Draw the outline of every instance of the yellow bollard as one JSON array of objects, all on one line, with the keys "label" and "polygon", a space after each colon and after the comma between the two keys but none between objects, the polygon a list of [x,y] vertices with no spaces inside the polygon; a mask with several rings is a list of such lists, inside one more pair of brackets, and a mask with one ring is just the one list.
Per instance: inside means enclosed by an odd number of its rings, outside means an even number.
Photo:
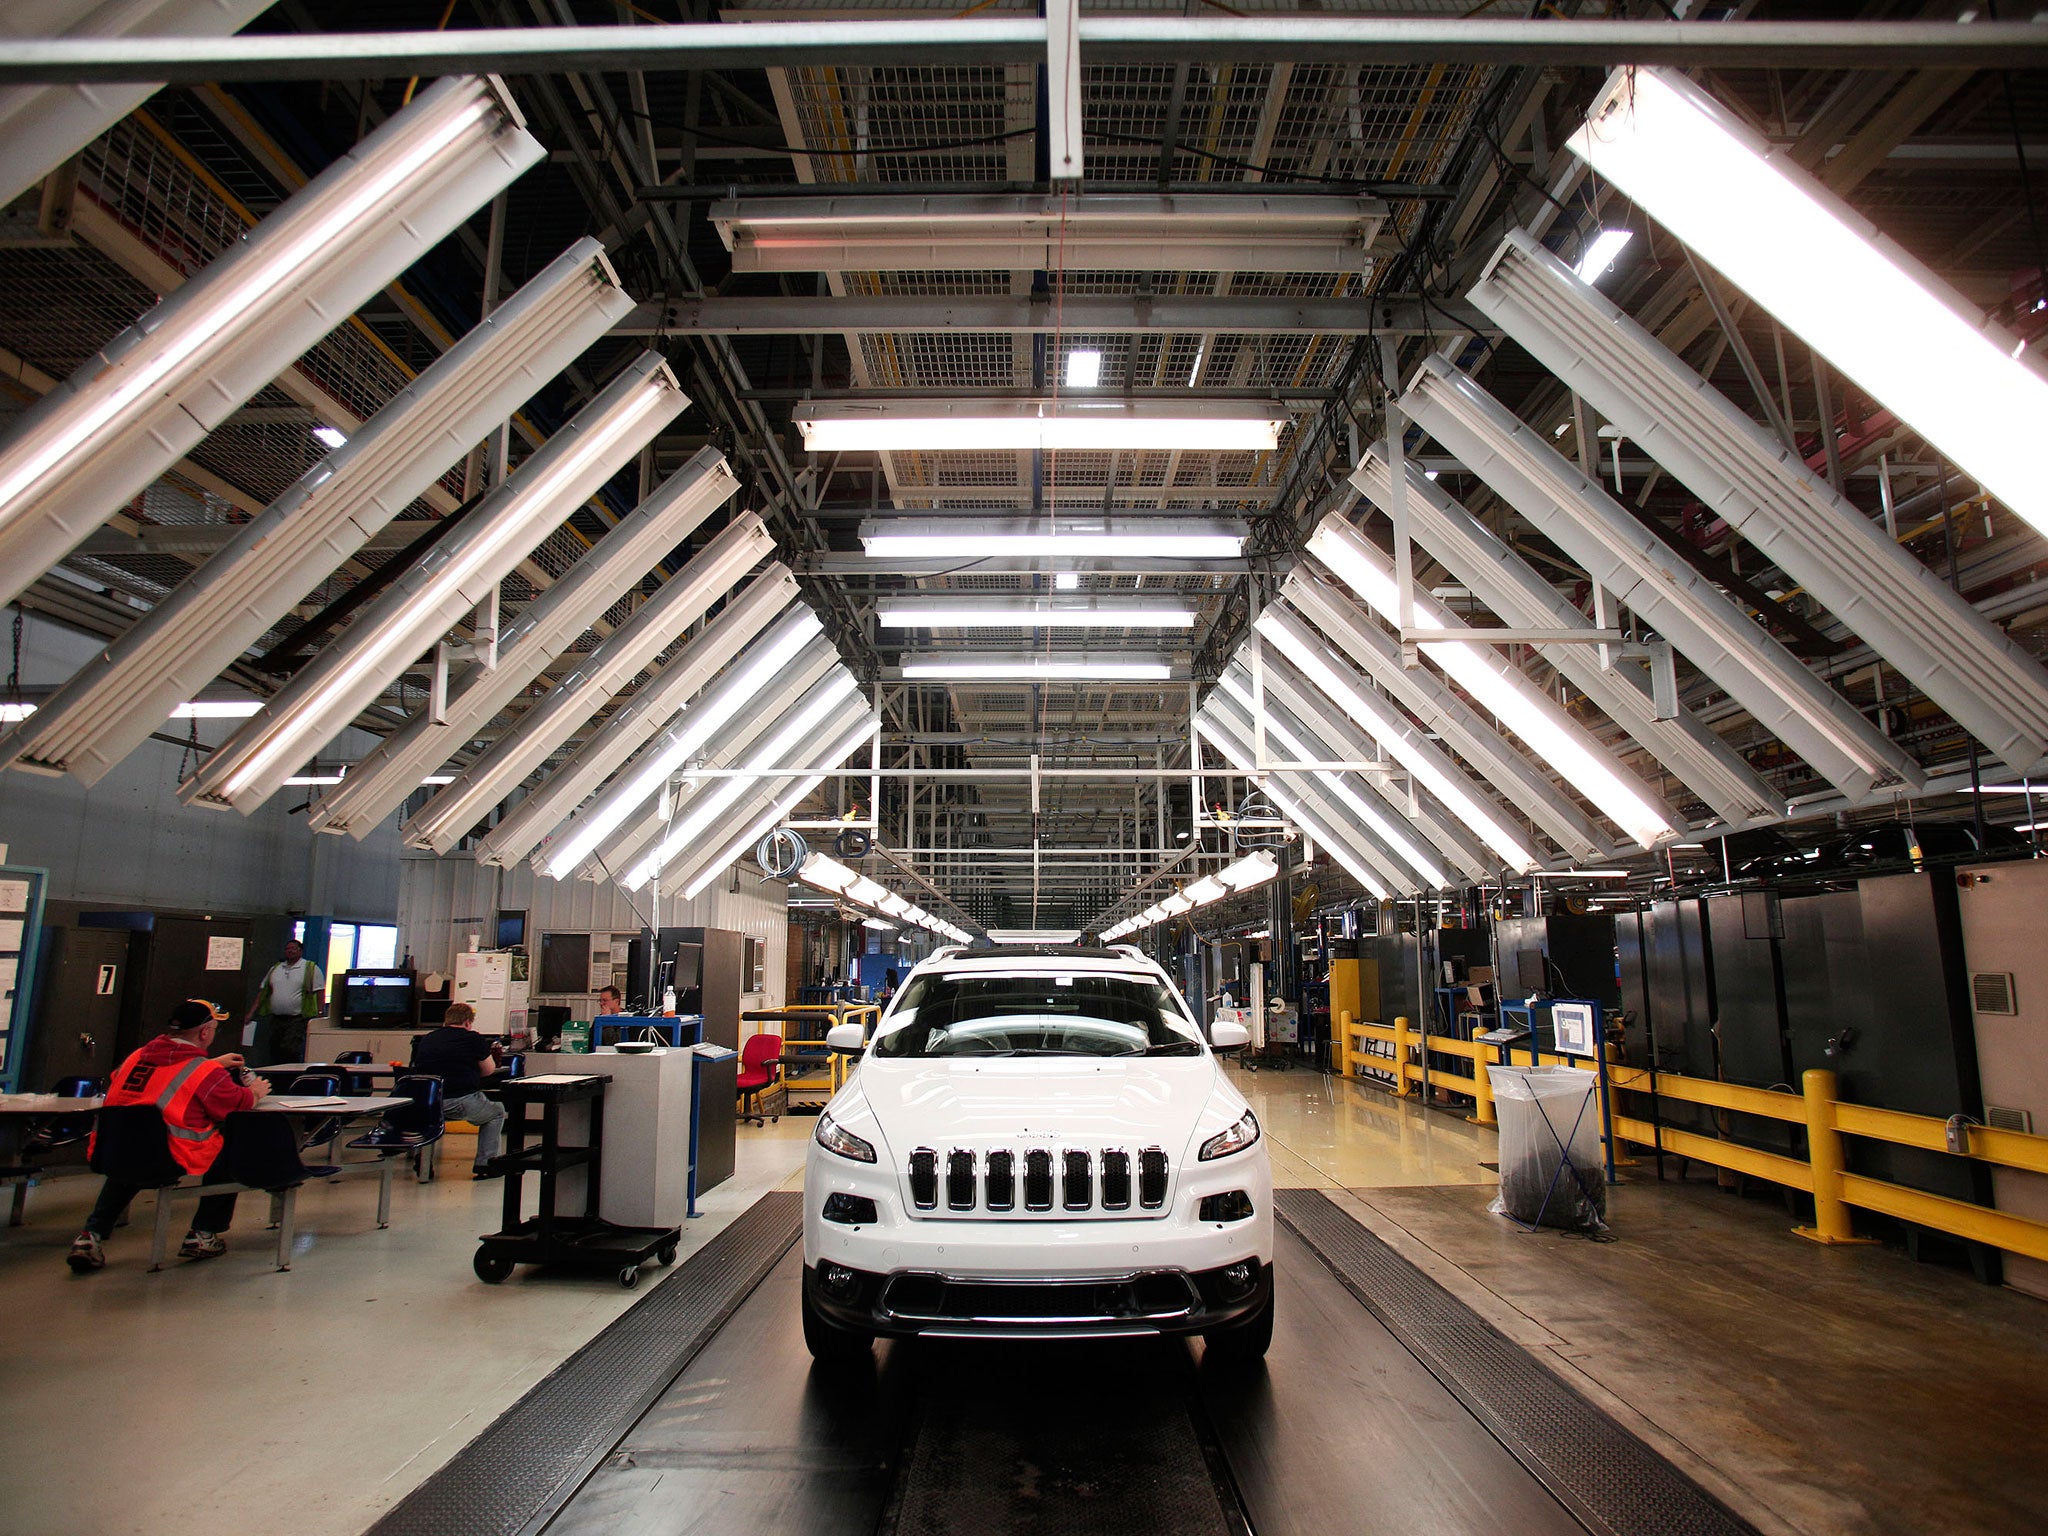
[{"label": "yellow bollard", "polygon": [[1393,1023],[1396,1049],[1395,1060],[1397,1092],[1405,1097],[1409,1090],[1409,1079],[1411,1075],[1410,1050],[1411,1023],[1406,1016],[1397,1016]]},{"label": "yellow bollard", "polygon": [[1474,1112],[1471,1118],[1477,1124],[1490,1126],[1496,1123],[1493,1096],[1488,1068],[1494,1048],[1482,1042],[1475,1042],[1477,1051],[1474,1057]]},{"label": "yellow bollard", "polygon": [[1352,1016],[1348,1010],[1340,1010],[1336,1015],[1336,1023],[1333,1053],[1339,1076],[1348,1079],[1352,1076],[1351,1058],[1351,1036]]},{"label": "yellow bollard", "polygon": [[1855,1236],[1849,1207],[1841,1199],[1844,1147],[1834,1112],[1838,1080],[1833,1072],[1814,1068],[1803,1073],[1802,1086],[1815,1211],[1814,1226],[1794,1228],[1798,1235],[1828,1245],[1865,1244],[1876,1241]]}]

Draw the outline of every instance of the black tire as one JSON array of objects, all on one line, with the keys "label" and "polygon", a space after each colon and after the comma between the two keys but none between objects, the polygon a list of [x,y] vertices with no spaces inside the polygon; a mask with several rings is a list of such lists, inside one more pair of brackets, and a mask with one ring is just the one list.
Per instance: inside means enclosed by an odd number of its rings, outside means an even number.
[{"label": "black tire", "polygon": [[870,1358],[872,1353],[872,1336],[862,1331],[843,1326],[817,1312],[807,1289],[802,1297],[802,1324],[805,1343],[814,1360],[825,1367],[846,1367]]},{"label": "black tire", "polygon": [[479,1278],[489,1284],[499,1284],[509,1277],[514,1268],[513,1260],[488,1255],[480,1251],[473,1257],[473,1269]]},{"label": "black tire", "polygon": [[639,1269],[637,1265],[629,1265],[621,1268],[618,1274],[618,1281],[623,1288],[631,1289],[637,1286],[639,1275]]},{"label": "black tire", "polygon": [[672,1244],[661,1248],[656,1255],[657,1265],[665,1267],[671,1265],[675,1262],[678,1250],[676,1246]]},{"label": "black tire", "polygon": [[1268,1352],[1273,1337],[1274,1303],[1270,1293],[1263,1306],[1248,1318],[1204,1335],[1205,1359],[1225,1369],[1246,1368],[1261,1362]]}]

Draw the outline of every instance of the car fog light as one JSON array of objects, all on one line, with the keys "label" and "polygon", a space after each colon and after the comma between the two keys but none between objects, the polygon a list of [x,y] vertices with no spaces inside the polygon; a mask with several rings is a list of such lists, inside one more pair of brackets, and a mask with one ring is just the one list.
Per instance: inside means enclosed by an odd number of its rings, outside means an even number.
[{"label": "car fog light", "polygon": [[1231,1191],[1227,1193],[1207,1196],[1200,1201],[1197,1218],[1206,1222],[1223,1223],[1247,1219],[1255,1213],[1252,1203],[1245,1191]]},{"label": "car fog light", "polygon": [[878,1221],[877,1206],[871,1198],[836,1192],[827,1196],[821,1215],[825,1221],[851,1225],[872,1225]]},{"label": "car fog light", "polygon": [[1256,1280],[1256,1267],[1251,1261],[1242,1261],[1222,1269],[1217,1275],[1217,1290],[1224,1301],[1231,1302],[1241,1300],[1252,1293]]},{"label": "car fog light", "polygon": [[836,1300],[849,1300],[855,1295],[857,1288],[857,1273],[845,1266],[828,1261],[820,1264],[818,1268],[819,1281],[824,1290]]}]

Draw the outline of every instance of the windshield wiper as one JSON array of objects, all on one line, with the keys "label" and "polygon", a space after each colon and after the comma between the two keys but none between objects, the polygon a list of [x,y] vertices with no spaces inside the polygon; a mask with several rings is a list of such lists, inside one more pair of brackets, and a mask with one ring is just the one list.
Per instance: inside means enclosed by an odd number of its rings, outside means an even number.
[{"label": "windshield wiper", "polygon": [[1196,1042],[1188,1039],[1157,1043],[1116,1054],[1133,1056],[1199,1055],[1202,1047]]}]

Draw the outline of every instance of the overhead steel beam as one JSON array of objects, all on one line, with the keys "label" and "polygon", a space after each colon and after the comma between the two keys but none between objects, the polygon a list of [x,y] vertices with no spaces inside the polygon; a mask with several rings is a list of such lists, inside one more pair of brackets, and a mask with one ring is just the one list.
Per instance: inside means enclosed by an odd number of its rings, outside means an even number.
[{"label": "overhead steel beam", "polygon": [[775,335],[825,333],[966,331],[993,334],[1172,332],[1255,333],[1311,332],[1342,335],[1498,334],[1498,327],[1463,300],[1422,300],[1398,295],[1359,299],[1182,298],[1162,296],[1066,297],[1057,312],[1050,296],[936,298],[777,296],[678,299],[642,304],[614,326],[613,335],[632,337],[684,335]]},{"label": "overhead steel beam", "polygon": [[[865,65],[1036,64],[1046,57],[1047,27],[1043,19],[950,19],[524,28],[208,38],[71,38],[11,40],[0,65],[0,84],[145,81],[191,84],[228,81],[378,79],[485,71],[507,74]],[[1432,63],[1592,66],[1659,63],[1693,67],[1930,68],[2037,67],[2048,61],[2048,26],[2029,22],[1691,22],[1431,17],[1314,18],[1263,16],[1237,18],[1082,17],[1078,37],[1085,64],[1167,61],[1331,63],[1345,66]]]}]

